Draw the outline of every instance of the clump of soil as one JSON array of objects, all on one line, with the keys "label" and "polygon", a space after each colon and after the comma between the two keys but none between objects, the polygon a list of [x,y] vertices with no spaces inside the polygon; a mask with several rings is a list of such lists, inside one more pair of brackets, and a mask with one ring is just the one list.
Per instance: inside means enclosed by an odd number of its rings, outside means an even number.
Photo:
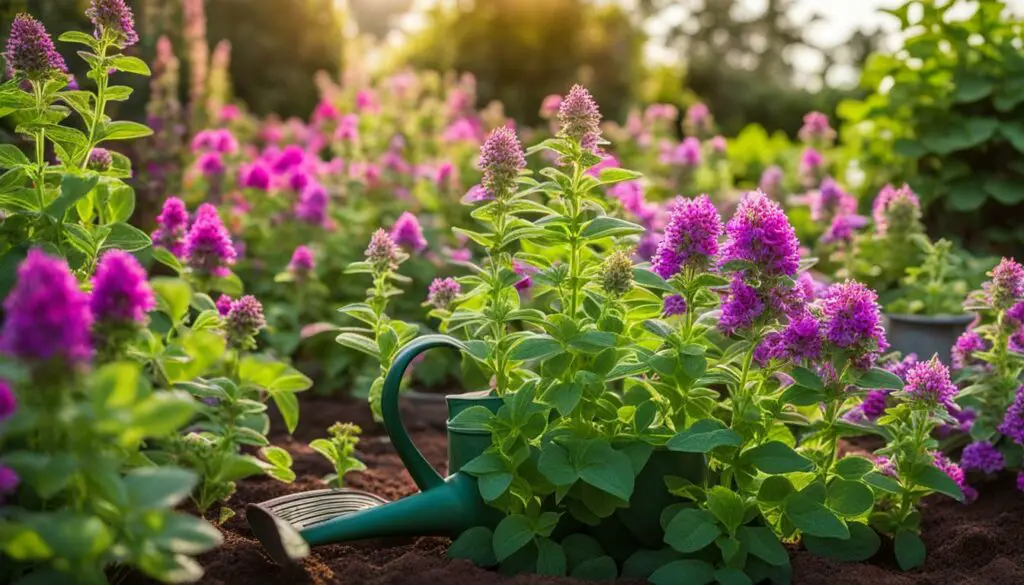
[{"label": "clump of soil", "polygon": [[[282,433],[272,437],[274,443],[292,452],[298,479],[289,485],[263,478],[243,481],[229,504],[237,514],[223,525],[225,545],[198,558],[206,570],[201,585],[417,585],[426,583],[472,585],[566,585],[582,583],[574,579],[522,575],[509,578],[462,561],[450,561],[444,556],[449,540],[435,537],[377,539],[316,548],[300,566],[279,567],[267,558],[245,522],[245,504],[324,487],[319,478],[331,471],[329,464],[307,446],[309,441],[325,434],[325,429],[335,421],[355,422],[365,429],[358,453],[369,469],[346,477],[349,485],[393,500],[418,491],[379,425],[373,423],[367,407],[359,401],[305,396],[301,404],[300,428],[294,438]],[[923,535],[929,555],[923,568],[904,573],[897,568],[889,543],[870,563],[845,563],[821,558],[801,550],[792,552],[794,585],[948,585],[952,584],[1019,585],[1024,582],[1024,495],[1017,491],[1011,477],[978,486],[982,495],[968,507],[946,498],[937,498],[925,504]],[[414,413],[405,411],[405,420],[415,443],[438,471],[446,472],[446,437],[443,430],[417,421]],[[125,585],[142,585],[148,581],[134,576]],[[284,428],[278,420],[274,428]]]}]

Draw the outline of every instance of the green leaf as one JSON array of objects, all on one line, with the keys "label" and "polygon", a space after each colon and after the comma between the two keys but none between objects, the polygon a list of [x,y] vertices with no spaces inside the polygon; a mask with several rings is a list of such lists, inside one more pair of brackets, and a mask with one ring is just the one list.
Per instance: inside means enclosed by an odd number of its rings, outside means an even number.
[{"label": "green leaf", "polygon": [[994,88],[994,83],[984,76],[976,73],[969,72],[965,72],[955,77],[954,82],[956,88],[953,95],[954,101],[958,103],[971,103],[982,99],[990,95]]},{"label": "green leaf", "polygon": [[63,42],[76,43],[83,44],[92,47],[96,45],[98,41],[92,36],[86,33],[79,31],[66,31],[59,36],[58,39]]},{"label": "green leaf", "polygon": [[593,439],[586,442],[580,450],[575,453],[575,461],[581,480],[624,501],[628,501],[633,493],[634,483],[634,475],[630,458],[623,453],[612,448],[610,444],[602,439]]},{"label": "green leaf", "polygon": [[785,499],[785,513],[794,526],[805,533],[817,536],[844,539],[849,538],[849,532],[844,522],[837,516],[823,505],[807,496],[804,492],[794,492]]},{"label": "green leaf", "polygon": [[848,456],[839,460],[834,466],[833,471],[840,477],[853,480],[861,478],[875,469],[874,463],[870,460],[866,458],[857,456]]},{"label": "green leaf", "polygon": [[902,570],[910,570],[921,566],[924,562],[926,555],[926,548],[924,543],[918,535],[912,532],[904,530],[898,533],[894,540],[895,553],[898,564]]},{"label": "green leaf", "polygon": [[598,179],[601,185],[607,185],[641,178],[642,174],[635,171],[613,167],[606,167],[600,171]]},{"label": "green leaf", "polygon": [[132,73],[145,76],[151,76],[151,71],[147,64],[142,60],[136,57],[121,55],[117,55],[110,60],[111,66],[116,70],[128,73]]},{"label": "green leaf", "polygon": [[481,567],[491,567],[496,565],[498,561],[495,557],[493,545],[493,533],[488,527],[478,526],[466,530],[453,541],[447,552],[448,557],[454,559],[466,559]]},{"label": "green leaf", "polygon": [[98,562],[99,558],[114,543],[114,536],[104,522],[98,517],[62,509],[61,511],[36,516],[28,523],[40,536],[45,543],[64,560]]},{"label": "green leaf", "polygon": [[534,535],[530,521],[526,516],[519,514],[504,517],[493,532],[493,549],[496,560],[500,562],[506,559],[532,541]]},{"label": "green leaf", "polygon": [[537,540],[538,553],[537,562],[537,573],[542,575],[565,576],[567,569],[567,561],[564,549],[558,544],[547,538],[542,538]]},{"label": "green leaf", "polygon": [[770,528],[757,526],[741,526],[738,531],[737,536],[744,545],[749,553],[772,565],[781,566],[789,563],[789,557],[787,551],[776,535]]},{"label": "green leaf", "polygon": [[725,446],[738,446],[742,444],[742,438],[734,431],[725,427],[724,423],[714,419],[700,419],[691,426],[674,436],[666,445],[671,451],[702,453],[707,453],[718,447]]},{"label": "green leaf", "polygon": [[125,486],[130,506],[134,509],[168,509],[176,505],[187,497],[197,482],[197,476],[190,471],[172,467],[146,467],[134,469],[128,472],[124,479]]},{"label": "green leaf", "polygon": [[125,121],[114,121],[104,126],[102,130],[101,137],[97,142],[119,140],[126,140],[144,137],[152,135],[153,131],[148,127],[140,123]]},{"label": "green leaf", "polygon": [[94,174],[84,175],[72,174],[68,173],[63,175],[61,182],[61,187],[60,194],[54,201],[50,203],[46,210],[49,215],[56,218],[62,218],[67,210],[72,206],[80,199],[88,194],[96,185],[99,179],[98,175]]},{"label": "green leaf", "polygon": [[927,488],[939,493],[949,496],[960,501],[964,501],[965,497],[961,489],[954,480],[945,473],[933,465],[928,465],[920,468],[910,476],[909,480],[918,486]]},{"label": "green leaf", "polygon": [[570,459],[568,451],[563,447],[553,442],[542,445],[538,463],[538,469],[554,486],[569,486],[576,482],[580,476],[579,472]]},{"label": "green leaf", "polygon": [[509,358],[513,360],[522,361],[535,360],[547,358],[562,353],[563,349],[560,343],[551,336],[542,334],[538,334],[524,339],[514,346],[509,353]]},{"label": "green leaf", "polygon": [[69,482],[75,479],[75,474],[79,467],[78,461],[68,453],[51,455],[26,451],[16,451],[9,453],[5,453],[0,461],[17,472],[26,484],[31,486],[42,498],[49,499],[68,486]]},{"label": "green leaf", "polygon": [[891,477],[875,471],[872,471],[863,476],[863,481],[867,484],[879,491],[895,494],[901,494],[903,491],[898,481]]},{"label": "green leaf", "polygon": [[640,286],[650,289],[660,290],[667,292],[674,293],[676,290],[657,274],[645,268],[635,267],[633,273],[634,282]]},{"label": "green leaf", "polygon": [[[260,460],[248,455],[230,454],[224,458],[221,466],[218,470],[214,477],[214,481],[227,482],[231,482],[236,481],[264,473],[264,465]],[[251,429],[246,429],[254,433]]]},{"label": "green leaf", "polygon": [[1024,188],[1022,188],[1020,182],[1008,179],[998,178],[989,178],[984,183],[984,190],[1003,205],[1015,205],[1024,201]]},{"label": "green leaf", "polygon": [[376,343],[371,339],[359,334],[345,332],[340,334],[336,337],[336,341],[342,345],[365,353],[376,359],[380,358],[379,350]]},{"label": "green leaf", "polygon": [[131,216],[135,208],[135,194],[133,189],[127,185],[120,183],[110,187],[106,202],[104,213],[104,217],[107,223],[113,223],[126,222]]},{"label": "green leaf", "polygon": [[628,235],[644,233],[645,229],[644,227],[629,221],[609,216],[603,216],[590,221],[586,226],[581,234],[584,239],[597,239],[607,237]]},{"label": "green leaf", "polygon": [[602,581],[614,581],[618,575],[618,569],[614,559],[608,556],[602,556],[590,559],[584,561],[574,568],[570,576],[574,579],[599,582]]},{"label": "green leaf", "polygon": [[976,210],[984,204],[987,197],[985,191],[974,180],[958,180],[949,184],[947,204],[950,210],[966,212]]},{"label": "green leaf", "polygon": [[156,535],[152,537],[152,542],[162,549],[178,554],[196,555],[217,548],[223,541],[222,533],[204,519],[189,515],[176,513],[164,517],[164,522],[162,527]]},{"label": "green leaf", "polygon": [[823,391],[825,388],[824,384],[819,376],[815,373],[803,367],[795,367],[792,372],[792,376],[797,384],[813,390]]},{"label": "green leaf", "polygon": [[54,552],[43,540],[38,532],[27,526],[14,524],[0,525],[0,548],[7,556],[16,561],[24,561],[43,560],[53,556]]},{"label": "green leaf", "polygon": [[752,580],[740,569],[732,567],[723,567],[715,571],[715,578],[718,584],[723,585],[753,585]]},{"label": "green leaf", "polygon": [[868,526],[860,522],[849,522],[847,526],[851,535],[848,539],[826,538],[811,535],[804,535],[802,540],[807,549],[813,554],[848,562],[861,562],[866,561],[875,555],[880,547],[881,541],[877,533]]},{"label": "green leaf", "polygon": [[787,445],[779,441],[770,441],[747,451],[742,456],[743,461],[747,461],[759,470],[768,474],[779,474],[812,471],[814,467],[812,462],[799,454]]},{"label": "green leaf", "polygon": [[581,397],[583,388],[581,384],[574,382],[561,382],[552,386],[545,394],[544,398],[550,404],[554,405],[557,411],[563,416],[568,416],[578,404]]},{"label": "green leaf", "polygon": [[573,347],[587,352],[591,352],[595,353],[603,349],[615,347],[617,343],[617,336],[613,333],[605,331],[589,330],[576,335],[569,340],[569,344]]},{"label": "green leaf", "polygon": [[478,485],[480,493],[485,501],[490,502],[496,500],[504,494],[509,488],[512,483],[513,475],[508,472],[503,471],[496,473],[491,473],[484,475],[478,477]]},{"label": "green leaf", "polygon": [[101,250],[110,249],[119,249],[132,252],[144,249],[151,245],[151,240],[149,235],[135,227],[126,223],[114,223],[109,226],[110,230],[108,235],[101,246]]},{"label": "green leaf", "polygon": [[490,423],[494,416],[492,412],[485,407],[478,405],[468,407],[460,412],[448,422],[448,429],[464,431],[486,431],[490,429]]},{"label": "green leaf", "polygon": [[695,509],[684,509],[675,515],[666,528],[664,539],[672,548],[681,553],[692,553],[700,550],[714,542],[722,533],[721,529],[713,516],[706,511]]},{"label": "green leaf", "polygon": [[0,167],[9,168],[17,166],[32,164],[23,152],[15,146],[10,144],[0,144]]},{"label": "green leaf", "polygon": [[769,504],[781,504],[789,494],[794,493],[794,488],[791,482],[787,478],[780,476],[769,476],[762,482],[758,492],[757,498],[759,502]]},{"label": "green leaf", "polygon": [[283,391],[281,392],[272,392],[271,396],[280,413],[290,435],[296,430],[299,420],[299,406],[298,397],[292,392]]},{"label": "green leaf", "polygon": [[796,384],[787,387],[780,398],[784,403],[799,406],[810,406],[818,404],[824,401],[825,397],[825,393],[821,390],[817,390]]},{"label": "green leaf", "polygon": [[170,268],[179,274],[185,269],[181,262],[175,255],[165,248],[161,247],[154,247],[151,251],[153,259]]},{"label": "green leaf", "polygon": [[126,86],[108,86],[104,95],[106,101],[127,101],[133,92],[133,88]]},{"label": "green leaf", "polygon": [[856,378],[856,385],[861,388],[870,389],[882,389],[903,390],[903,382],[900,377],[892,373],[877,367],[873,367]]},{"label": "green leaf", "polygon": [[187,393],[178,391],[163,391],[151,395],[133,408],[131,419],[131,431],[140,438],[163,438],[176,432],[190,420],[196,409],[196,403]]},{"label": "green leaf", "polygon": [[290,454],[285,450],[279,447],[270,446],[272,447],[266,447],[260,450],[261,455],[270,463],[277,467],[289,468],[293,465],[293,460]]},{"label": "green leaf", "polygon": [[149,281],[157,299],[156,309],[168,315],[175,324],[180,323],[188,311],[192,296],[192,289],[188,282],[182,279],[167,277],[154,277]]},{"label": "green leaf", "polygon": [[654,585],[706,585],[715,582],[715,570],[711,565],[704,561],[693,559],[686,559],[673,561],[663,566],[650,575],[648,581]]},{"label": "green leaf", "polygon": [[869,511],[874,503],[874,496],[872,492],[866,485],[859,481],[843,479],[835,479],[828,487],[827,506],[841,515],[847,517],[857,517]]},{"label": "green leaf", "polygon": [[707,493],[707,503],[708,509],[726,529],[730,534],[734,534],[743,522],[745,511],[745,507],[743,499],[740,495],[723,486],[713,486]]}]

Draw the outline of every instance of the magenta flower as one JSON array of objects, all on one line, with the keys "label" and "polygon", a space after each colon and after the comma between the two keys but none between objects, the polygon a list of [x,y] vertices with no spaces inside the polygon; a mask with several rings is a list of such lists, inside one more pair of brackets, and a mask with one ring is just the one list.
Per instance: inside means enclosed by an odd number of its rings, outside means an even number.
[{"label": "magenta flower", "polygon": [[591,152],[596,152],[601,133],[600,129],[601,115],[597,104],[589,92],[582,86],[577,84],[573,86],[560,105],[558,115],[560,126],[559,134],[563,136],[579,142],[582,149]]},{"label": "magenta flower", "polygon": [[0,503],[3,499],[3,496],[7,496],[13,494],[16,490],[20,483],[20,479],[16,472],[9,467],[0,465]]},{"label": "magenta flower", "polygon": [[1011,258],[1004,257],[996,267],[988,273],[991,279],[982,285],[988,301],[996,310],[1005,310],[1014,306],[1024,295],[1024,267]]},{"label": "magenta flower", "polygon": [[381,228],[375,231],[365,252],[365,256],[370,263],[374,266],[375,271],[380,272],[396,269],[400,250],[386,230]]},{"label": "magenta flower", "polygon": [[782,342],[785,347],[786,356],[795,361],[807,360],[811,361],[820,359],[822,351],[822,325],[814,315],[809,312],[793,317],[782,334]]},{"label": "magenta flower", "polygon": [[197,161],[196,165],[202,174],[211,177],[221,176],[227,168],[219,152],[211,152],[202,153]]},{"label": "magenta flower", "polygon": [[912,231],[920,219],[921,213],[919,199],[906,184],[897,190],[890,185],[886,185],[881,190],[873,203],[872,214],[878,236],[883,236],[889,233],[903,234]]},{"label": "magenta flower", "polygon": [[759,183],[759,189],[771,198],[776,199],[781,195],[781,188],[784,175],[782,169],[777,166],[770,166],[763,171]]},{"label": "magenta flower", "polygon": [[777,332],[771,332],[766,335],[754,349],[752,358],[760,367],[765,368],[769,365],[771,360],[782,358],[785,354],[785,348],[782,335]]},{"label": "magenta flower", "polygon": [[192,151],[197,153],[206,152],[214,152],[222,154],[230,154],[238,151],[239,147],[238,141],[230,131],[226,129],[207,129],[199,132],[194,136],[191,145]]},{"label": "magenta flower", "polygon": [[833,178],[827,176],[822,182],[818,190],[814,191],[810,198],[811,216],[814,221],[828,221],[834,217],[854,214],[857,209],[857,201],[853,196],[843,190]]},{"label": "magenta flower", "polygon": [[678,109],[672,104],[655,103],[647,106],[643,114],[643,120],[651,124],[662,122],[674,122],[678,116]]},{"label": "magenta flower", "polygon": [[552,118],[557,115],[561,106],[563,100],[561,95],[556,94],[552,94],[545,97],[542,102],[539,113],[541,118],[547,120]]},{"label": "magenta flower", "polygon": [[531,277],[537,270],[536,268],[528,264],[523,263],[517,260],[513,260],[513,269],[516,274],[522,277],[514,286],[518,291],[522,292],[531,288],[533,283]]},{"label": "magenta flower", "polygon": [[289,145],[280,152],[272,164],[272,171],[277,174],[284,174],[297,166],[301,165],[305,160],[305,153],[302,148],[296,145]]},{"label": "magenta flower", "polygon": [[423,235],[422,229],[416,216],[409,212],[404,212],[396,221],[390,232],[390,236],[397,245],[407,248],[414,252],[419,252],[425,249],[428,244]]},{"label": "magenta flower", "polygon": [[293,252],[288,268],[289,271],[297,276],[306,277],[315,269],[315,260],[314,255],[311,249],[304,245],[299,245]]},{"label": "magenta flower", "polygon": [[677,293],[664,298],[663,305],[663,311],[662,313],[664,317],[669,317],[686,314],[687,310],[687,304],[685,298]]},{"label": "magenta flower", "polygon": [[461,291],[461,285],[453,278],[435,278],[430,285],[428,290],[427,303],[440,310],[448,310]]},{"label": "magenta flower", "polygon": [[709,142],[711,147],[712,152],[717,155],[722,155],[726,153],[727,147],[727,141],[722,135],[717,135],[712,138]]},{"label": "magenta flower", "polygon": [[964,495],[967,502],[973,501],[977,496],[977,492],[970,486],[966,482],[964,470],[959,466],[937,451],[932,453],[935,466],[952,479],[960,488]]},{"label": "magenta flower", "polygon": [[494,130],[482,146],[480,150],[480,165],[483,170],[482,184],[487,193],[494,198],[502,199],[514,189],[515,182],[521,170],[527,166],[522,147],[513,129],[501,127]]},{"label": "magenta flower", "polygon": [[712,118],[709,108],[704,104],[699,102],[693,104],[686,110],[685,119],[686,124],[689,130],[696,134],[708,134],[711,130]]},{"label": "magenta flower", "polygon": [[225,294],[221,294],[217,300],[215,304],[216,308],[218,312],[221,316],[226,316],[230,312],[233,301],[231,297]]},{"label": "magenta flower", "polygon": [[184,255],[184,240],[189,219],[187,210],[183,201],[176,197],[170,197],[165,202],[161,212],[156,219],[158,227],[152,234],[153,246],[162,247],[179,257]]},{"label": "magenta flower", "polygon": [[20,74],[31,80],[40,80],[57,77],[68,72],[64,59],[55,49],[53,42],[44,25],[28,14],[21,13],[14,17],[3,57],[7,64],[7,71],[9,78]]},{"label": "magenta flower", "polygon": [[93,319],[89,306],[89,297],[79,289],[78,284],[64,260],[48,256],[39,249],[32,249],[17,270],[17,281],[4,303],[6,315],[0,335],[0,352],[9,356],[35,362],[42,362],[57,358],[65,359],[72,365],[85,363],[93,353],[90,331]]},{"label": "magenta flower", "polygon": [[730,284],[729,291],[721,306],[721,315],[718,327],[725,335],[732,335],[738,331],[750,329],[758,318],[764,313],[765,306],[756,289],[745,283],[741,275],[736,273]]},{"label": "magenta flower", "polygon": [[734,216],[726,225],[725,230],[728,237],[722,251],[720,262],[722,266],[736,260],[746,261],[754,266],[750,270],[769,277],[795,276],[799,265],[799,244],[793,227],[779,204],[758,190],[746,194],[740,203]]},{"label": "magenta flower", "polygon": [[958,391],[957,386],[951,382],[948,368],[940,362],[936,355],[930,361],[920,362],[911,367],[907,373],[905,391],[913,400],[932,407],[938,406],[951,410],[956,410],[953,400]]},{"label": "magenta flower", "polygon": [[339,120],[338,125],[334,132],[334,139],[343,142],[354,142],[358,140],[359,136],[359,117],[354,114],[346,114]]},{"label": "magenta flower", "polygon": [[696,167],[700,165],[702,161],[702,157],[701,142],[696,138],[692,137],[688,137],[675,147],[669,158],[669,164],[678,165],[688,167]]},{"label": "magenta flower", "polygon": [[309,185],[303,190],[295,207],[295,216],[300,220],[309,224],[319,226],[323,225],[327,218],[327,213],[328,195],[326,189],[320,184],[314,183]]},{"label": "magenta flower", "polygon": [[266,165],[260,160],[255,160],[249,165],[242,168],[239,177],[239,183],[241,187],[265,191],[269,190],[271,181],[271,177],[270,172]]},{"label": "magenta flower", "polygon": [[952,364],[954,369],[962,369],[974,365],[979,361],[974,358],[974,353],[980,351],[985,351],[988,345],[981,335],[971,330],[967,330],[958,338],[951,351]]},{"label": "magenta flower", "polygon": [[92,279],[93,288],[90,299],[91,310],[96,321],[107,323],[125,323],[132,322],[141,324],[146,321],[148,312],[155,308],[155,297],[148,281],[146,272],[133,255],[121,250],[109,250],[102,255]]},{"label": "magenta flower", "polygon": [[201,276],[226,276],[229,272],[229,266],[234,265],[237,255],[230,235],[224,226],[215,207],[208,203],[202,205],[197,211],[195,221],[186,236],[184,244],[184,253],[187,263],[193,272]]},{"label": "magenta flower", "polygon": [[226,317],[226,323],[225,327],[228,344],[232,347],[239,349],[249,349],[255,346],[254,336],[266,326],[262,305],[253,295],[246,295],[231,303],[231,307]]},{"label": "magenta flower", "polygon": [[652,270],[664,279],[669,279],[683,269],[707,270],[719,250],[719,239],[723,232],[723,224],[716,208],[705,194],[692,199],[678,198],[671,208],[669,222],[665,230],[664,239],[660,242],[652,261]]},{"label": "magenta flower", "polygon": [[823,142],[831,142],[835,137],[835,132],[830,126],[829,120],[828,116],[820,112],[812,111],[805,115],[803,119],[804,123],[798,134],[799,138],[806,143]]},{"label": "magenta flower", "polygon": [[105,33],[109,33],[116,38],[122,47],[126,47],[136,44],[139,38],[135,30],[134,19],[131,9],[126,5],[125,0],[92,0],[90,8],[84,12],[94,25],[94,34],[98,39],[103,37]]},{"label": "magenta flower", "polygon": [[441,135],[441,140],[446,143],[469,142],[476,143],[479,139],[481,131],[480,125],[470,118],[462,117],[451,122],[444,130]]},{"label": "magenta flower", "polygon": [[376,96],[372,90],[368,89],[360,89],[357,93],[355,101],[356,109],[361,112],[375,112],[379,110],[379,106],[377,102]]},{"label": "magenta flower", "polygon": [[821,237],[821,242],[825,244],[845,243],[848,244],[853,241],[855,230],[865,226],[866,224],[866,218],[858,215],[836,215],[826,231]]},{"label": "magenta flower", "polygon": [[799,172],[805,183],[812,183],[821,171],[824,163],[824,157],[814,148],[808,147],[802,153],[799,164]]},{"label": "magenta flower", "polygon": [[884,369],[896,375],[902,380],[906,381],[907,374],[912,367],[918,363],[918,357],[916,353],[909,353],[899,361],[893,362],[885,365]]},{"label": "magenta flower", "polygon": [[5,381],[0,380],[0,422],[1,422],[7,419],[15,413],[17,409],[17,401],[12,389],[10,387]]},{"label": "magenta flower", "polygon": [[861,413],[865,419],[872,421],[877,419],[883,415],[887,407],[888,398],[891,393],[888,389],[870,390],[865,396],[859,408]]},{"label": "magenta flower", "polygon": [[826,339],[839,348],[855,351],[851,358],[858,367],[869,368],[880,353],[889,347],[881,323],[880,307],[877,302],[877,294],[863,284],[850,280],[830,286],[823,295],[821,306],[824,317],[824,330]]},{"label": "magenta flower", "polygon": [[434,183],[441,189],[447,188],[453,181],[456,169],[451,162],[445,161],[440,164],[436,169],[434,175]]},{"label": "magenta flower", "polygon": [[999,432],[1020,445],[1024,446],[1024,385],[1017,389],[1013,401],[1005,412],[1003,421],[998,428]]},{"label": "magenta flower", "polygon": [[961,468],[965,471],[976,470],[991,474],[999,471],[1003,469],[1005,465],[1004,456],[995,446],[988,442],[982,441],[977,441],[966,446],[963,450],[960,461]]},{"label": "magenta flower", "polygon": [[110,151],[106,149],[96,147],[90,153],[87,164],[87,169],[99,172],[104,172],[109,171],[113,163],[113,158]]},{"label": "magenta flower", "polygon": [[1016,486],[1019,491],[1024,492],[1024,470],[1018,473],[1016,480]]},{"label": "magenta flower", "polygon": [[608,194],[618,200],[622,206],[624,210],[630,213],[643,223],[649,225],[653,220],[657,212],[657,207],[646,202],[642,182],[634,180],[632,181],[625,181],[612,185],[608,190]]}]

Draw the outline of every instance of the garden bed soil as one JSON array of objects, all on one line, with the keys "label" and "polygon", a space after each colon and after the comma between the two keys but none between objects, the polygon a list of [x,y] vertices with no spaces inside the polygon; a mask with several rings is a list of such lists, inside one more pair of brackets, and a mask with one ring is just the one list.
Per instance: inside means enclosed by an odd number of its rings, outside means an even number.
[{"label": "garden bed soil", "polygon": [[[365,432],[357,451],[369,469],[346,477],[348,486],[395,499],[418,491],[378,424],[374,424],[365,403],[350,400],[313,397],[301,401],[300,427],[293,438],[280,432],[271,439],[292,453],[298,478],[291,486],[264,478],[242,481],[230,504],[237,514],[223,525],[224,546],[198,557],[206,572],[201,585],[390,585],[441,584],[566,585],[582,583],[574,579],[522,575],[509,578],[474,566],[466,561],[450,561],[444,556],[449,540],[435,537],[378,539],[320,547],[299,566],[280,567],[271,562],[247,528],[244,505],[324,486],[318,479],[331,471],[328,463],[308,447],[308,441],[324,435],[327,427],[335,421],[356,422]],[[844,563],[818,557],[800,549],[792,552],[794,585],[918,585],[1019,585],[1024,583],[1024,495],[1017,491],[1011,477],[979,485],[981,498],[967,507],[945,497],[925,502],[923,536],[929,551],[924,568],[908,572],[898,571],[888,542],[871,563]],[[430,462],[443,472],[446,461],[446,437],[443,429],[417,421],[414,413],[406,409],[405,416],[413,440]],[[125,585],[143,585],[147,580],[130,578]],[[280,420],[274,420],[275,428],[284,428]]]}]

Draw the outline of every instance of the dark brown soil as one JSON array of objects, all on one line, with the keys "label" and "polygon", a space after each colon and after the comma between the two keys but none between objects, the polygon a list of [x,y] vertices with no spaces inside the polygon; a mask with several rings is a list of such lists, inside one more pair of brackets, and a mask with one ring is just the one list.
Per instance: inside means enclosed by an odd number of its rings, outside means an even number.
[{"label": "dark brown soil", "polygon": [[[249,532],[244,516],[244,504],[323,487],[318,479],[330,471],[329,465],[308,447],[307,442],[324,434],[325,429],[336,420],[360,423],[365,432],[358,451],[369,470],[348,476],[348,485],[394,499],[417,491],[379,425],[374,424],[363,403],[311,396],[302,402],[301,423],[295,437],[277,435],[273,442],[291,451],[298,480],[289,486],[269,479],[244,480],[230,503],[238,514],[223,525],[225,545],[198,558],[206,570],[202,585],[301,585],[305,584],[384,585],[443,584],[570,585],[580,580],[523,575],[511,578],[476,567],[465,561],[450,561],[444,556],[448,541],[442,538],[380,539],[317,548],[301,567],[281,568],[270,562]],[[1024,583],[1024,495],[1017,491],[1011,478],[980,485],[981,496],[973,505],[965,506],[943,498],[925,504],[923,537],[929,552],[924,568],[904,573],[897,568],[889,544],[869,563],[840,563],[795,550],[792,557],[794,585],[900,585],[923,584],[948,585],[1019,585]],[[442,472],[446,461],[446,439],[443,430],[415,422],[415,413],[405,412],[413,439],[427,458]],[[128,585],[143,583],[129,579]]]}]

